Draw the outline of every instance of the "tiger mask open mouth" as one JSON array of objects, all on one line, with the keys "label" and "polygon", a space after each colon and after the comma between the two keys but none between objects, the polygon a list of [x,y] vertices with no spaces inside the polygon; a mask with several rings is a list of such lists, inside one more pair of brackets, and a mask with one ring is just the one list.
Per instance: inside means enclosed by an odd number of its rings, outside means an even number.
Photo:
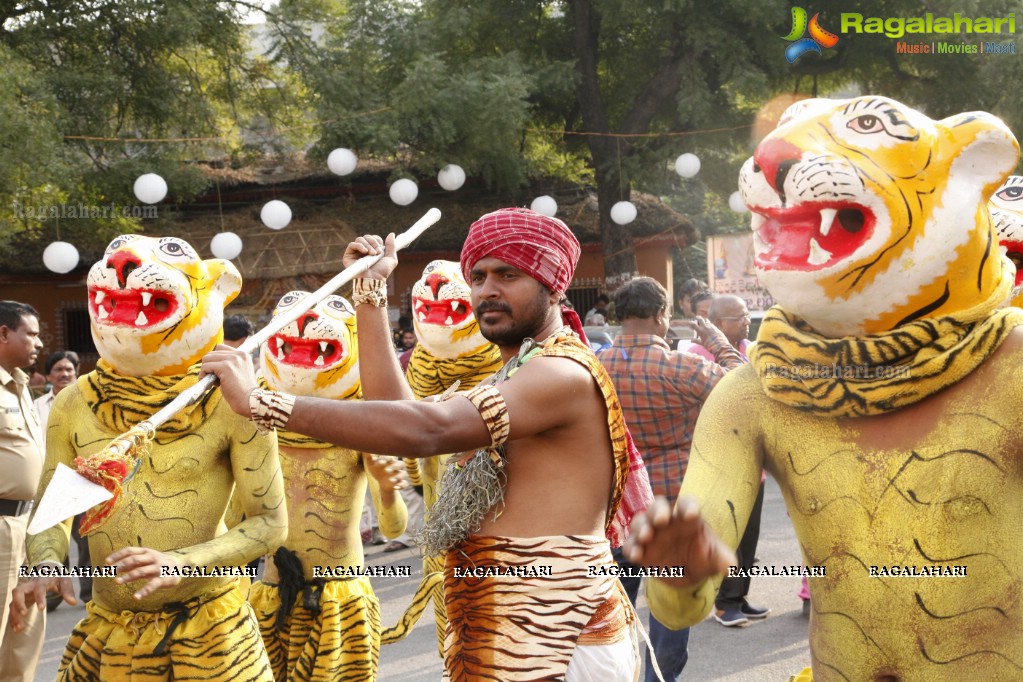
[{"label": "tiger mask open mouth", "polygon": [[451,359],[471,354],[488,345],[488,341],[483,337],[472,309],[471,290],[462,275],[459,263],[445,260],[434,260],[426,266],[420,279],[413,285],[411,294],[413,323],[419,343],[436,358]]},{"label": "tiger mask open mouth", "polygon": [[761,142],[740,170],[739,191],[752,213],[751,226],[754,233],[754,262],[759,279],[781,306],[805,319],[820,333],[833,337],[879,333],[918,318],[968,308],[987,298],[1002,281],[1002,261],[993,247],[988,199],[1018,160],[1018,143],[1003,123],[989,113],[971,112],[936,121],[890,98],[862,97],[849,100],[804,100],[789,107],[777,128]]},{"label": "tiger mask open mouth", "polygon": [[[353,397],[360,390],[355,314],[349,302],[341,296],[331,295],[267,340],[262,347],[260,361],[264,378],[272,388],[298,394],[338,399]],[[291,291],[282,296],[274,310],[274,316],[279,315],[299,305],[309,294],[302,291]]]},{"label": "tiger mask open mouth", "polygon": [[218,259],[202,260],[187,242],[173,237],[154,238],[137,235],[122,235],[111,241],[101,259],[92,266],[87,277],[88,301],[93,337],[101,357],[120,373],[131,376],[181,374],[222,340],[223,309],[241,290],[241,276],[229,261]]}]

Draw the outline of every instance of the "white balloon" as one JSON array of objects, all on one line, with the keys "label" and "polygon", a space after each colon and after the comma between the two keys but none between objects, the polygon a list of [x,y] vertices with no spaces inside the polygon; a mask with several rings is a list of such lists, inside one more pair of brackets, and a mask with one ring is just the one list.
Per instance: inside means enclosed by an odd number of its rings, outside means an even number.
[{"label": "white balloon", "polygon": [[396,204],[402,206],[406,206],[412,203],[416,198],[418,194],[418,186],[412,179],[403,178],[393,182],[389,189],[389,194],[392,201]]},{"label": "white balloon", "polygon": [[211,252],[215,257],[230,260],[234,259],[241,253],[243,245],[241,238],[236,233],[230,232],[222,232],[215,235],[212,239],[210,245]]},{"label": "white balloon", "polygon": [[155,204],[163,200],[167,194],[168,188],[166,181],[160,176],[154,173],[148,173],[140,176],[136,179],[133,189],[136,197],[142,202],[148,204]]},{"label": "white balloon", "polygon": [[460,166],[453,164],[448,164],[441,169],[438,174],[438,182],[443,189],[450,191],[454,191],[460,188],[464,183],[466,178],[464,170]]},{"label": "white balloon", "polygon": [[75,246],[67,242],[57,241],[49,244],[44,251],[42,257],[45,267],[51,271],[62,274],[67,273],[74,269],[77,265],[79,261],[79,254]]},{"label": "white balloon", "polygon": [[292,218],[292,213],[290,208],[285,202],[278,200],[271,200],[262,207],[260,217],[263,223],[271,229],[278,230],[282,229],[288,225]]},{"label": "white balloon", "polygon": [[355,154],[350,150],[346,148],[337,148],[330,152],[327,159],[328,168],[334,173],[341,176],[347,175],[353,172],[356,168],[358,160]]},{"label": "white balloon", "polygon": [[675,169],[678,175],[684,178],[691,178],[697,175],[701,167],[701,163],[699,159],[695,154],[689,153],[685,153],[676,158],[675,164]]},{"label": "white balloon", "polygon": [[730,195],[728,203],[731,210],[737,213],[743,213],[749,211],[739,191],[735,191]]},{"label": "white balloon", "polygon": [[556,215],[558,206],[556,200],[552,197],[548,195],[543,195],[534,199],[530,206],[531,210],[549,217],[555,217]]},{"label": "white balloon", "polygon": [[620,225],[625,225],[632,222],[637,217],[637,211],[636,207],[632,202],[626,201],[621,201],[616,203],[611,207],[610,216],[613,222]]}]

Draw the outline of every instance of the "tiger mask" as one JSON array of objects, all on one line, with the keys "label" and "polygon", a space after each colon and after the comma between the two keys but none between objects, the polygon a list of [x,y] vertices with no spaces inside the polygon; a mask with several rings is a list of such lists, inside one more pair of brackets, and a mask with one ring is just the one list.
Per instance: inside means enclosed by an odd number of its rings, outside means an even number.
[{"label": "tiger mask", "polygon": [[87,277],[88,300],[92,334],[99,355],[119,373],[128,376],[170,376],[184,373],[223,339],[223,309],[240,292],[242,279],[234,265],[223,259],[202,260],[187,242],[173,237],[154,238],[137,235],[121,235],[109,244],[101,260],[93,265]]},{"label": "tiger mask", "polygon": [[[360,391],[356,323],[354,310],[348,301],[341,296],[331,295],[268,339],[262,346],[260,360],[263,377],[271,388],[305,396],[313,396],[331,399],[346,399],[356,397]],[[274,310],[274,316],[279,315],[300,304],[309,294],[303,291],[291,291],[282,296]]]},{"label": "tiger mask", "polygon": [[936,121],[895,101],[875,96],[848,100],[805,100],[788,107],[778,127],[762,141],[740,172],[740,191],[753,216],[755,265],[759,279],[783,308],[803,318],[820,333],[828,337],[860,336],[889,330],[916,319],[971,308],[993,295],[1006,275],[995,242],[987,201],[1017,163],[1020,147],[1003,122],[984,112],[965,113]]},{"label": "tiger mask", "polygon": [[992,197],[990,204],[991,213],[1000,244],[1006,256],[1016,268],[1016,274],[1010,304],[1017,307],[1023,307],[1023,176],[1010,176]]},{"label": "tiger mask", "polygon": [[471,306],[471,290],[462,276],[459,263],[445,260],[434,260],[425,267],[422,277],[413,285],[411,296],[412,302],[413,324],[419,341],[428,352],[438,358],[449,360],[474,354],[490,344],[482,335]]}]

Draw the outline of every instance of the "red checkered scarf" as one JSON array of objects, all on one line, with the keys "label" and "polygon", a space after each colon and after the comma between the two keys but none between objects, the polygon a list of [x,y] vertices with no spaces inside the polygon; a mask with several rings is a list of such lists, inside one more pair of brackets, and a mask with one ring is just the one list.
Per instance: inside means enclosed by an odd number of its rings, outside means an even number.
[{"label": "red checkered scarf", "polygon": [[[470,270],[482,258],[490,256],[504,262],[528,274],[554,291],[564,294],[570,284],[581,253],[579,242],[563,221],[523,208],[504,208],[485,215],[471,225],[461,253],[460,265],[464,279],[471,283]],[[562,318],[585,342],[585,337],[578,315],[570,309],[563,307]]]},{"label": "red checkered scarf", "polygon": [[644,511],[653,503],[654,497],[649,481],[647,470],[641,455],[635,445],[627,426],[625,431],[627,443],[629,465],[625,488],[614,517],[606,531],[606,535],[612,547],[620,547],[629,536],[630,526],[633,517],[638,513]]}]

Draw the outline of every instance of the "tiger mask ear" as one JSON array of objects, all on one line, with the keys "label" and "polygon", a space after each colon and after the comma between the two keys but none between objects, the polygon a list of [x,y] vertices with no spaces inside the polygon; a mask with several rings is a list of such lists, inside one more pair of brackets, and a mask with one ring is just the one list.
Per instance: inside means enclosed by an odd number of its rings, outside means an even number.
[{"label": "tiger mask ear", "polygon": [[[980,186],[982,200],[986,203],[1017,166],[1020,156],[1019,143],[1011,131],[1000,119],[986,112],[968,112],[944,119],[937,123],[942,151],[954,157],[950,169],[950,178],[973,178],[972,187]],[[952,182],[949,187],[954,199],[958,199],[960,191],[970,191],[958,182]],[[971,191],[970,201],[976,201]]]},{"label": "tiger mask ear", "polygon": [[213,284],[211,292],[223,298],[223,307],[233,301],[240,292],[242,284],[242,278],[234,264],[225,259],[210,259],[204,261],[209,277]]}]

